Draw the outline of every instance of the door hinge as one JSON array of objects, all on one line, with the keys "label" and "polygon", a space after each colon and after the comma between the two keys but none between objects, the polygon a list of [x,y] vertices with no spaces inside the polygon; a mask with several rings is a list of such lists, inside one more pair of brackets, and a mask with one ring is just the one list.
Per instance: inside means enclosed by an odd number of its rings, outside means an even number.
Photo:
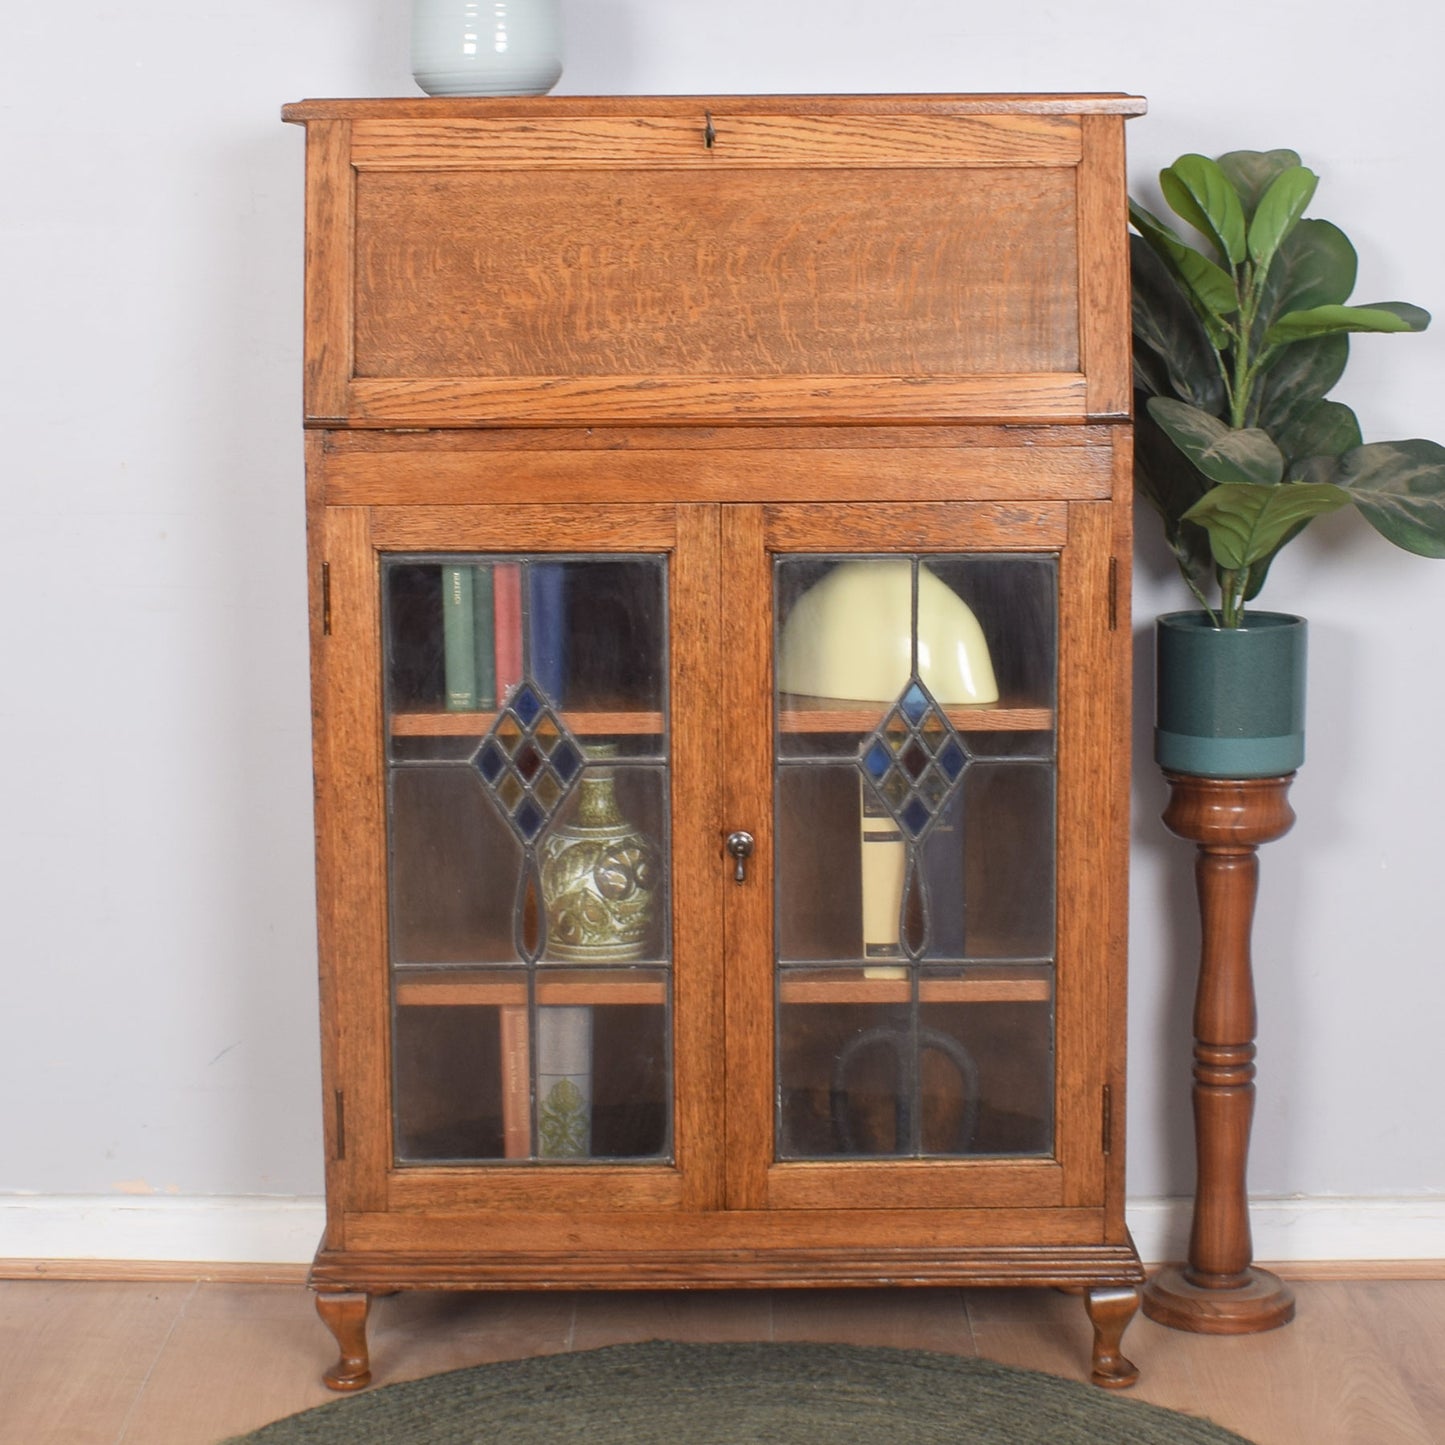
[{"label": "door hinge", "polygon": [[330,568],[329,562],[323,562],[321,569],[321,598],[322,632],[323,636],[331,636],[331,591]]},{"label": "door hinge", "polygon": [[1111,557],[1109,561],[1108,584],[1108,627],[1111,632],[1116,631],[1118,626],[1119,604],[1119,569],[1117,557]]},{"label": "door hinge", "polygon": [[1102,1090],[1101,1113],[1101,1140],[1102,1152],[1105,1157],[1111,1156],[1112,1150],[1113,1122],[1112,1086],[1105,1084]]},{"label": "door hinge", "polygon": [[337,1161],[344,1161],[346,1157],[345,1108],[345,1092],[339,1089],[334,1092],[334,1115],[335,1157]]}]

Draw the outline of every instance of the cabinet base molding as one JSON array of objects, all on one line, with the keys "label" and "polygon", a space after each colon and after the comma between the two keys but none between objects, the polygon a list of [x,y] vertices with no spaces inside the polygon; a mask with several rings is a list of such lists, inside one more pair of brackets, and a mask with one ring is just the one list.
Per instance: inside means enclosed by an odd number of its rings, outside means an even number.
[{"label": "cabinet base molding", "polygon": [[361,1389],[371,1380],[366,1325],[371,1298],[404,1290],[590,1289],[594,1290],[940,1286],[1061,1288],[1080,1295],[1093,1329],[1090,1380],[1103,1388],[1126,1388],[1138,1381],[1138,1368],[1122,1354],[1121,1339],[1139,1309],[1144,1273],[1132,1244],[1065,1249],[984,1247],[888,1252],[866,1256],[800,1251],[784,1256],[771,1252],[591,1252],[561,1259],[554,1253],[508,1257],[379,1257],[322,1249],[316,1259],[309,1282],[317,1294],[317,1310],[338,1343],[339,1359],[322,1377],[329,1388],[340,1392]]},{"label": "cabinet base molding", "polygon": [[448,1290],[487,1289],[686,1289],[856,1287],[1136,1286],[1144,1283],[1145,1273],[1131,1244],[1064,1248],[958,1247],[839,1253],[828,1251],[671,1251],[666,1249],[585,1251],[563,1257],[555,1253],[404,1256],[321,1250],[309,1275],[312,1288],[323,1291],[351,1290],[374,1294],[399,1289]]}]

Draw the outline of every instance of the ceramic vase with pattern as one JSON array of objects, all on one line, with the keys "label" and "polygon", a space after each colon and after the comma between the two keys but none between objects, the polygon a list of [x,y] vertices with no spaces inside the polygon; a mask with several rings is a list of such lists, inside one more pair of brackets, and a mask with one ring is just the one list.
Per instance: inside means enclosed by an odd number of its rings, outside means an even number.
[{"label": "ceramic vase with pattern", "polygon": [[[552,829],[538,848],[540,881],[547,922],[545,958],[549,961],[605,965],[644,958],[652,948],[660,867],[656,844],[622,814],[616,794],[616,769],[589,763],[579,784],[577,805],[570,819]],[[595,745],[587,750],[592,758],[615,756],[615,748]]]}]

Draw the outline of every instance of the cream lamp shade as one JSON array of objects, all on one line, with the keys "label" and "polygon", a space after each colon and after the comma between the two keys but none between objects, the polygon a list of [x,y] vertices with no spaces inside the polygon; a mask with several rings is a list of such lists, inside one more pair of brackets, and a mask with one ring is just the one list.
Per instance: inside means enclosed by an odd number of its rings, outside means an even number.
[{"label": "cream lamp shade", "polygon": [[[840,564],[800,596],[783,626],[776,679],[781,692],[835,699],[893,701],[904,692],[912,671],[912,564],[905,558],[853,560]],[[920,680],[940,704],[989,704],[999,697],[989,650],[976,616],[957,594],[922,563],[918,570],[917,658]]]}]

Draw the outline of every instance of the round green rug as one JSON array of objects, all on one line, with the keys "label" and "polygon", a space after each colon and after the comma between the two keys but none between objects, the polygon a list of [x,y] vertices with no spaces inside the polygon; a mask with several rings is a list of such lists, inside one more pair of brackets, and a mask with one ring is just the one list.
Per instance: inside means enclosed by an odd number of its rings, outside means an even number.
[{"label": "round green rug", "polygon": [[1101,1389],[973,1358],[909,1351],[809,1344],[686,1344],[651,1342],[474,1367],[377,1389],[315,1408],[238,1438],[247,1445],[712,1445],[1029,1445],[1240,1445],[1242,1437],[1190,1416],[1119,1398]]}]

